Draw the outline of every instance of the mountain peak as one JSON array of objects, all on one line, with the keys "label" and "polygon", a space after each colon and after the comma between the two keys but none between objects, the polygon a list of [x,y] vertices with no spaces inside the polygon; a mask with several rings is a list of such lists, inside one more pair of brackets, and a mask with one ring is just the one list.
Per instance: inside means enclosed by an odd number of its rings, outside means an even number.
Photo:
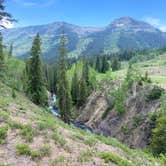
[{"label": "mountain peak", "polygon": [[124,17],[122,17],[115,20],[111,23],[111,26],[120,27],[128,25],[138,24],[138,21],[139,23],[141,22],[136,20],[128,16]]},{"label": "mountain peak", "polygon": [[127,16],[128,17],[122,17],[115,20],[108,26],[112,28],[111,29],[115,30],[119,30],[119,28],[125,29],[125,31],[130,31],[128,30],[136,32],[142,31],[147,32],[160,32],[160,31],[148,23],[143,21],[137,20],[131,17]]}]

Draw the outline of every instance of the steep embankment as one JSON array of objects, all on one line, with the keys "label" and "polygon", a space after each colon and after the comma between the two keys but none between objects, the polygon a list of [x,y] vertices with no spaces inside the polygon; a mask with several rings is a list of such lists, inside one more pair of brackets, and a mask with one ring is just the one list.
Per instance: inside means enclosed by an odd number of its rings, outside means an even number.
[{"label": "steep embankment", "polygon": [[152,157],[142,152],[130,149],[124,145],[120,143],[114,139],[108,139],[102,136],[96,136],[85,132],[63,123],[63,122],[54,117],[53,115],[41,108],[35,105],[24,96],[16,92],[16,97],[10,88],[0,82],[0,165],[23,166],[32,166],[36,165],[47,166],[63,166],[78,166],[82,165],[86,166],[99,165],[120,165],[118,166],[152,165],[152,163],[159,165],[157,161]]},{"label": "steep embankment", "polygon": [[148,143],[149,145],[149,141],[151,134],[151,121],[149,115],[154,112],[159,111],[160,107],[160,103],[158,99],[154,100],[148,101],[146,97],[150,91],[150,87],[144,87],[142,88],[138,87],[136,94],[129,97],[125,99],[125,113],[121,114],[118,113],[114,108],[110,110],[108,102],[104,93],[98,93],[96,92],[92,94],[89,98],[88,102],[85,107],[80,111],[83,113],[79,116],[77,120],[85,123],[96,130],[96,132],[101,133],[105,135],[115,137],[119,139],[121,141],[131,146],[137,147],[140,148],[144,148]]}]

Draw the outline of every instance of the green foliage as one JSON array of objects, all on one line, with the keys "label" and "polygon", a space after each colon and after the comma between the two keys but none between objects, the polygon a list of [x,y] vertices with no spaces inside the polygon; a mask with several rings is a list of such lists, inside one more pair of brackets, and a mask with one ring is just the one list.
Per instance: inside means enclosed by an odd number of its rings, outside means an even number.
[{"label": "green foliage", "polygon": [[150,100],[155,100],[160,98],[163,92],[163,89],[157,86],[154,86],[152,90],[151,90],[149,95],[148,93],[147,99]]},{"label": "green foliage", "polygon": [[17,144],[16,147],[16,151],[17,155],[26,155],[31,156],[32,154],[33,153],[31,148],[26,144]]},{"label": "green foliage", "polygon": [[61,145],[59,146],[64,147],[66,144],[66,140],[59,135],[55,132],[54,132],[52,136],[53,140],[54,138],[55,143]]},{"label": "green foliage", "polygon": [[119,156],[115,154],[108,152],[102,152],[98,155],[103,159],[104,159],[105,163],[108,163],[112,162],[118,165],[119,166],[134,166],[134,164],[131,164],[133,163],[126,161],[128,160],[123,159]]},{"label": "green foliage", "polygon": [[17,144],[16,147],[16,154],[19,155],[24,155],[31,156],[33,158],[41,158],[47,156],[49,156],[51,152],[50,150],[50,146],[48,145],[46,145],[40,148],[39,151],[35,151],[30,148],[29,145],[25,144]]},{"label": "green foliage", "polygon": [[79,95],[79,80],[77,72],[77,65],[76,65],[73,78],[72,79],[71,90],[72,100],[74,105],[76,105],[78,103]]},{"label": "green foliage", "polygon": [[1,31],[0,34],[0,77],[2,78],[4,76],[5,64],[5,55],[3,49],[4,48],[3,41],[3,37]]},{"label": "green foliage", "polygon": [[25,63],[24,62],[19,60],[16,58],[13,57],[9,59],[6,62],[6,67],[7,69],[5,73],[5,83],[16,90],[21,91],[25,90],[23,89],[24,85],[23,72],[25,67]]},{"label": "green foliage", "polygon": [[46,146],[42,146],[39,151],[38,153],[38,157],[41,158],[45,156],[50,156],[51,152],[51,147],[48,145],[44,145]]},{"label": "green foliage", "polygon": [[58,99],[58,103],[60,111],[61,117],[62,118],[64,122],[69,123],[70,117],[71,116],[72,100],[70,91],[69,86],[69,82],[68,84],[66,69],[67,71],[66,60],[66,43],[66,39],[64,33],[61,35],[60,44],[60,49],[59,47],[60,53],[58,61],[58,82],[57,89]]},{"label": "green foliage", "polygon": [[29,64],[29,72],[26,74],[28,74],[28,78],[27,91],[26,89],[27,94],[32,101],[36,104],[44,106],[47,104],[47,93],[46,88],[43,71],[42,70],[42,65],[40,57],[41,55],[41,40],[39,35],[38,33],[34,40],[32,45],[31,52],[31,56],[28,66]]},{"label": "green foliage", "polygon": [[11,58],[13,55],[13,42],[12,44],[11,42],[10,47],[8,55],[8,58]]},{"label": "green foliage", "polygon": [[8,130],[8,126],[1,126],[0,129],[0,144],[2,144],[6,143],[7,134]]},{"label": "green foliage", "polygon": [[15,121],[10,120],[9,122],[9,126],[13,129],[22,129],[23,127],[23,125],[22,124]]},{"label": "green foliage", "polygon": [[120,86],[122,87],[119,87],[116,91],[115,90],[112,94],[114,98],[114,107],[117,112],[121,114],[123,114],[125,111],[125,101],[127,93],[127,89],[126,82],[125,82]]},{"label": "green foliage", "polygon": [[65,160],[64,156],[61,155],[59,156],[54,160],[51,162],[51,166],[57,166],[60,165],[58,166],[64,165]]},{"label": "green foliage", "polygon": [[160,166],[164,166],[166,162],[166,155],[161,154],[159,157],[159,160]]},{"label": "green foliage", "polygon": [[79,81],[79,85],[78,94],[79,92],[78,97],[78,101],[76,105],[79,107],[83,105],[84,103],[85,105],[86,100],[89,95],[91,91],[91,85],[89,75],[89,66],[86,60],[84,60],[83,63],[82,73],[81,77]]},{"label": "green foliage", "polygon": [[5,111],[0,111],[0,118],[7,122],[9,119],[9,114]]},{"label": "green foliage", "polygon": [[90,161],[93,156],[94,156],[94,152],[90,150],[85,150],[87,151],[82,151],[79,156],[78,159],[78,161],[82,163]]},{"label": "green foliage", "polygon": [[12,88],[12,97],[15,98],[16,98],[16,93],[14,88]]},{"label": "green foliage", "polygon": [[98,72],[103,73],[107,73],[105,72],[109,70],[109,65],[107,55],[103,55],[102,56],[98,56],[97,55],[95,68]]},{"label": "green foliage", "polygon": [[156,155],[163,154],[161,153],[166,154],[166,114],[162,116],[163,117],[158,118],[156,122],[156,126],[152,131],[153,135],[152,136],[152,141],[150,147],[151,151]]},{"label": "green foliage", "polygon": [[111,65],[112,71],[114,71],[119,70],[121,66],[121,62],[119,61],[118,57],[114,57],[116,58],[113,58]]},{"label": "green foliage", "polygon": [[144,120],[144,116],[141,114],[139,114],[135,116],[133,120],[134,122],[133,126],[134,125],[136,127],[140,126],[143,120]]},{"label": "green foliage", "polygon": [[33,130],[32,126],[28,125],[23,125],[19,133],[27,142],[32,142],[33,140],[34,135],[36,134],[34,128]]}]

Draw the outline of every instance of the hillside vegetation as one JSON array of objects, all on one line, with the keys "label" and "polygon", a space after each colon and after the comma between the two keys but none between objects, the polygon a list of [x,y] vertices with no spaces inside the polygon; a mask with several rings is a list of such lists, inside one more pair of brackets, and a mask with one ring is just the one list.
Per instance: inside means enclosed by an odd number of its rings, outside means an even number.
[{"label": "hillside vegetation", "polygon": [[64,165],[69,166],[90,165],[88,166],[97,165],[112,165],[112,164],[121,166],[150,165],[159,165],[159,160],[154,158],[149,154],[144,153],[138,150],[131,150],[126,146],[120,143],[116,140],[111,138],[107,138],[103,136],[90,134],[71,126],[65,124],[54,116],[44,109],[35,105],[30,101],[23,95],[17,92],[15,98],[12,97],[12,89],[5,85],[0,82],[0,165],[22,166],[25,165],[41,165],[60,166]]}]

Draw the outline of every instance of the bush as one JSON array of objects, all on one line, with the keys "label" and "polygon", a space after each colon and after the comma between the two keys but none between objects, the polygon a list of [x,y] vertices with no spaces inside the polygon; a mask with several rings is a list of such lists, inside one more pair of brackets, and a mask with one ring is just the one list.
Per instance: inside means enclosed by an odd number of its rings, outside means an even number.
[{"label": "bush", "polygon": [[155,100],[160,98],[163,92],[163,89],[157,86],[154,86],[153,89],[152,89],[147,97],[147,98],[150,102],[150,100]]},{"label": "bush", "polygon": [[31,148],[26,144],[19,144],[17,145],[16,146],[16,154],[19,155],[26,155],[31,156],[32,152]]},{"label": "bush", "polygon": [[66,140],[61,137],[56,133],[53,133],[52,138],[56,141],[54,142],[60,145],[60,146],[64,147],[66,143]]},{"label": "bush", "polygon": [[133,164],[124,159],[123,159],[119,156],[109,152],[103,152],[98,155],[103,159],[104,159],[105,163],[109,163],[112,162],[118,165],[119,166],[133,166]]},{"label": "bush", "polygon": [[41,148],[38,152],[37,152],[33,150],[26,144],[20,144],[16,145],[16,151],[17,155],[24,155],[31,156],[33,158],[41,158],[45,156],[49,156],[51,152],[50,147],[51,146],[46,145],[42,147]]},{"label": "bush", "polygon": [[162,154],[166,154],[166,116],[162,116],[164,117],[159,117],[161,118],[157,119],[156,123],[156,127],[152,130],[152,140],[150,146],[150,148],[153,154],[158,155],[164,153]]},{"label": "bush", "polygon": [[8,130],[8,126],[4,126],[0,127],[0,144],[2,144],[6,143],[7,134]]},{"label": "bush", "polygon": [[33,140],[33,138],[35,134],[35,132],[30,125],[23,125],[23,126],[19,133],[27,142],[32,142]]},{"label": "bush", "polygon": [[61,155],[59,156],[54,160],[51,162],[51,166],[53,166],[64,165],[65,160],[64,156]]},{"label": "bush", "polygon": [[161,154],[159,158],[159,160],[160,166],[164,166],[166,162],[166,155]]},{"label": "bush", "polygon": [[38,156],[41,158],[45,156],[50,156],[51,152],[51,149],[49,145],[44,145],[46,146],[41,147],[38,153]]},{"label": "bush", "polygon": [[79,163],[80,161],[81,163],[90,161],[91,157],[93,157],[94,153],[92,151],[88,150],[84,151],[82,151],[79,156],[78,159]]}]

